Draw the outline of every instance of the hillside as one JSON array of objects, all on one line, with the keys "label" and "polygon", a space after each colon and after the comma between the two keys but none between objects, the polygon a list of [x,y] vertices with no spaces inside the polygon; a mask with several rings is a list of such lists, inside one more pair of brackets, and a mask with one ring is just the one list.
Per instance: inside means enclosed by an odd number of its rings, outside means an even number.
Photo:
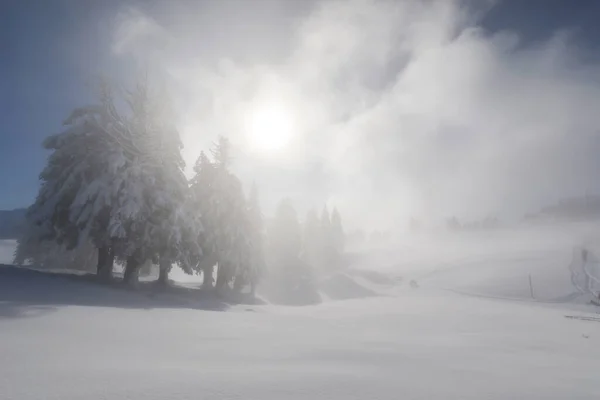
[{"label": "hillside", "polygon": [[600,323],[566,318],[565,315],[589,315],[546,306],[467,297],[452,293],[426,290],[408,291],[396,296],[332,302],[310,307],[240,306],[205,312],[189,305],[62,279],[43,275],[0,271],[0,350],[4,360],[0,365],[0,395],[8,399],[127,399],[134,400],[191,399],[381,399],[396,398],[400,392],[403,399],[494,399],[519,398],[531,399],[598,398],[597,361],[600,356]]},{"label": "hillside", "polygon": [[537,212],[527,214],[524,219],[529,222],[534,223],[542,223],[568,221],[583,221],[596,220],[600,219],[600,196],[588,195],[580,197],[576,197],[564,199],[554,204],[543,207]]},{"label": "hillside", "polygon": [[[204,298],[194,299],[127,291],[44,273],[6,267],[0,269],[0,397],[19,399],[128,399],[132,400],[193,399],[390,399],[508,399],[597,399],[600,395],[597,379],[597,361],[600,357],[600,319],[595,308],[566,295],[573,292],[567,270],[576,231],[550,233],[508,232],[469,242],[437,242],[435,248],[429,239],[389,248],[369,249],[350,270],[323,278],[324,303],[315,306],[233,305]],[[534,273],[537,299],[531,299],[526,278]],[[416,279],[420,288],[412,288],[407,282]]]}]

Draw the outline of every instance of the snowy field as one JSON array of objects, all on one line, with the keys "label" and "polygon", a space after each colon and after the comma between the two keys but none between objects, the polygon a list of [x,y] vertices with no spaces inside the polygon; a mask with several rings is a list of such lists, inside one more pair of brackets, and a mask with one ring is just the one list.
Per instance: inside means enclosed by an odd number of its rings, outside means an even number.
[{"label": "snowy field", "polygon": [[0,264],[11,264],[13,259],[13,254],[16,247],[16,240],[0,240]]},{"label": "snowy field", "polygon": [[[568,267],[573,257],[573,249],[591,238],[589,230],[575,228],[553,232],[498,232],[486,236],[418,237],[359,252],[350,270],[321,278],[322,305],[299,307],[233,305],[135,293],[22,270],[0,268],[0,398],[14,400],[123,399],[138,400],[187,399],[494,399],[600,399],[600,317],[598,308],[584,303],[571,285]],[[0,243],[0,261],[11,261],[11,243]],[[411,288],[410,281],[415,280],[419,287]],[[535,293],[531,297],[530,275]]]}]

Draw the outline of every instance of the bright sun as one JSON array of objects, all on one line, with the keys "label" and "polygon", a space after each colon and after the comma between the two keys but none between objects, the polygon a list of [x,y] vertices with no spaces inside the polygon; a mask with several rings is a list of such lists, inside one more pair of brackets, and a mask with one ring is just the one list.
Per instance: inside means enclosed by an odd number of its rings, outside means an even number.
[{"label": "bright sun", "polygon": [[246,128],[249,141],[252,147],[262,151],[278,151],[284,148],[290,141],[293,132],[293,124],[290,116],[285,109],[277,105],[269,105],[256,109],[249,115]]}]

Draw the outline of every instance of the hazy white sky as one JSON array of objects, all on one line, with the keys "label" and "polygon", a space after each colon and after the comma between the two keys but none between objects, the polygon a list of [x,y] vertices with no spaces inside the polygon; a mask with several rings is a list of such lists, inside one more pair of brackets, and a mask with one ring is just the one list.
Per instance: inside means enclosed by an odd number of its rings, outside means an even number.
[{"label": "hazy white sky", "polygon": [[[409,216],[439,218],[454,215],[467,218],[517,215],[562,197],[598,191],[597,172],[600,166],[600,113],[595,109],[600,102],[600,71],[568,31],[557,31],[549,40],[525,44],[517,34],[506,31],[490,34],[477,26],[481,16],[457,1],[405,1],[343,0],[322,2],[272,1],[246,2],[242,1],[204,2],[175,1],[123,6],[116,12],[111,47],[114,57],[138,61],[167,84],[180,112],[179,125],[188,164],[220,134],[228,136],[237,147],[235,170],[247,182],[257,180],[267,209],[282,197],[291,196],[301,213],[310,205],[337,204],[349,225],[385,226],[405,223]],[[248,116],[257,110],[275,109],[293,126],[289,143],[278,151],[257,150],[247,128]]]}]

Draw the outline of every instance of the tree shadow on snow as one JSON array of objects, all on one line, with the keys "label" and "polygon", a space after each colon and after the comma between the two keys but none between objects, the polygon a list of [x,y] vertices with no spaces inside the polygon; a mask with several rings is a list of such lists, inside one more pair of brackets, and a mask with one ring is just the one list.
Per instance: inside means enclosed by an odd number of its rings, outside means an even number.
[{"label": "tree shadow on snow", "polygon": [[46,272],[6,265],[0,265],[0,318],[10,318],[40,316],[56,310],[61,307],[70,306],[111,307],[129,309],[189,309],[211,311],[226,311],[234,304],[260,304],[260,300],[253,300],[243,295],[236,296],[218,295],[212,291],[204,290],[197,287],[188,287],[170,286],[160,289],[152,282],[141,282],[138,288],[133,290],[118,282],[103,284],[97,282],[94,275],[81,275]]}]

